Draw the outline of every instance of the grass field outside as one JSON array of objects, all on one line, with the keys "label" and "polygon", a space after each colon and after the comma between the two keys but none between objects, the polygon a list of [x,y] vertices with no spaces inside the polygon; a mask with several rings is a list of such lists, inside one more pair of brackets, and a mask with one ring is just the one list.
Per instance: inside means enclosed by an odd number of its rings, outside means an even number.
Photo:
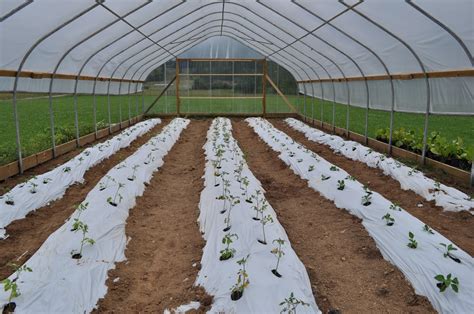
[{"label": "grass field outside", "polygon": [[[17,103],[23,157],[51,148],[49,102],[47,95],[30,93],[24,95],[20,94],[20,99]],[[253,113],[257,114],[262,112],[261,99],[223,99],[181,98],[181,113]],[[429,119],[429,132],[437,131],[449,139],[461,138],[467,147],[474,151],[474,116],[464,116],[431,115]],[[159,93],[159,90],[147,90],[145,94],[114,96],[110,96],[111,108],[111,122],[115,123],[126,120],[139,114],[153,102]],[[0,165],[16,160],[15,128],[11,98],[1,93],[0,100]],[[56,143],[60,144],[75,138],[74,108],[73,97],[69,95],[57,95],[53,100],[53,109],[56,134]],[[89,95],[79,95],[77,99],[80,136],[93,132],[93,97]],[[313,102],[311,98],[306,97],[306,116],[321,120],[321,105],[323,109],[323,120],[328,123],[333,123],[333,103],[317,99]],[[419,132],[423,132],[424,114],[402,113],[395,113],[394,129],[403,128]],[[368,136],[374,139],[377,129],[389,127],[390,112],[370,109],[369,113]],[[160,99],[150,112],[155,114],[166,113],[176,113],[176,99],[172,88]],[[365,108],[350,107],[350,130],[360,134],[364,134],[365,128]],[[105,128],[108,124],[108,109],[106,96],[96,96],[96,113],[98,128]],[[273,113],[277,112],[281,113],[290,112],[289,108],[279,96],[272,93],[267,93],[267,112]],[[335,104],[335,126],[346,128],[347,105]],[[288,99],[297,107],[300,112],[304,113],[304,96],[288,95]],[[205,93],[196,92],[189,95],[200,97]],[[214,90],[213,95],[226,95]],[[246,94],[245,96],[262,96],[253,94]]]}]

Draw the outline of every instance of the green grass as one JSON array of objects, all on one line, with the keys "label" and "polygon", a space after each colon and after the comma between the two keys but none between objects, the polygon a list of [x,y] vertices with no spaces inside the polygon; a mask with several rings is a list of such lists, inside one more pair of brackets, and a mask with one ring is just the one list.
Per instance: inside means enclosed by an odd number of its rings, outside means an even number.
[{"label": "green grass", "polygon": [[[34,99],[19,99],[18,104],[18,112],[23,156],[25,157],[51,147],[49,104],[48,98],[36,98]],[[218,99],[182,99],[181,104],[182,112],[247,113],[261,113],[261,99]],[[444,136],[451,139],[461,137],[466,145],[474,147],[474,117],[431,115],[429,121],[429,131],[439,131]],[[10,94],[0,94],[0,165],[16,160],[15,128]],[[75,135],[73,98],[69,96],[53,98],[53,108],[55,125],[58,130],[57,144],[73,139]],[[142,111],[142,96],[111,96],[111,117],[112,123],[120,122],[120,110],[122,121],[129,119],[129,98],[130,100],[130,116],[134,117]],[[90,133],[94,130],[93,121],[93,97],[88,95],[79,95],[78,100],[78,119],[81,136]],[[424,115],[420,114],[396,113],[394,127],[398,128],[402,127],[422,132],[424,121]],[[376,129],[388,127],[390,116],[388,112],[377,110],[369,110],[368,137],[375,137]],[[350,130],[364,135],[365,117],[365,109],[350,107]],[[150,113],[176,113],[176,100],[171,89],[168,95],[161,98]],[[102,128],[108,124],[107,96],[97,96],[97,121]],[[267,94],[267,112],[289,112],[288,108],[281,98],[273,94]],[[346,128],[346,105],[336,104],[335,109],[335,126]],[[306,115],[310,117],[313,110],[314,119],[321,119],[321,103],[318,99],[312,109],[311,105],[312,101],[308,96],[306,110]],[[324,122],[332,123],[332,102],[323,102]],[[304,112],[303,96],[288,96],[289,100],[296,105],[300,112]],[[155,99],[159,91],[155,90],[144,93],[145,109]],[[44,97],[44,95],[27,94],[20,97]],[[193,95],[203,95],[197,92]]]}]

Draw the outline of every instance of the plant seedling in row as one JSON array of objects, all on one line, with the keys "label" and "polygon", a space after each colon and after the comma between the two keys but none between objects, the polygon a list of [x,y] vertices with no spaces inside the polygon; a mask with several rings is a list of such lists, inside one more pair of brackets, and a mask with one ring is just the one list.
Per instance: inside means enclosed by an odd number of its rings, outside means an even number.
[{"label": "plant seedling in row", "polygon": [[366,194],[362,197],[362,204],[363,206],[367,206],[371,205],[372,196],[372,192],[367,186],[363,186],[365,187],[363,188]]},{"label": "plant seedling in row", "polygon": [[14,205],[14,201],[12,196],[8,194],[6,196],[5,194],[6,201],[5,199],[5,204],[12,206]]},{"label": "plant seedling in row", "polygon": [[452,259],[454,261],[458,263],[461,263],[461,260],[457,258],[451,254],[451,251],[455,251],[458,249],[451,244],[447,244],[449,245],[442,243],[439,244],[444,247],[446,250],[446,251],[443,255],[445,258],[448,257]]},{"label": "plant seedling in row", "polygon": [[115,182],[115,179],[108,175],[106,175],[106,179],[105,182],[100,182],[99,185],[99,190],[101,191],[105,190],[108,186],[108,183],[111,181]]},{"label": "plant seedling in row", "polygon": [[64,167],[63,170],[64,173],[67,173],[71,171],[71,168],[69,167]]},{"label": "plant seedling in row", "polygon": [[8,264],[15,270],[16,277],[12,280],[8,279],[10,278],[5,279],[1,282],[4,286],[4,292],[10,292],[8,299],[8,303],[4,305],[3,313],[13,313],[16,307],[16,303],[11,301],[21,295],[20,291],[17,284],[19,277],[22,272],[32,272],[31,268],[25,265],[19,266],[13,263]]},{"label": "plant seedling in row", "polygon": [[[89,203],[87,202],[85,203],[81,203],[76,209],[76,210],[78,213],[76,218],[78,219],[81,215],[83,211],[84,212],[88,207]],[[73,229],[72,228],[71,231],[75,231],[77,230]],[[74,229],[75,225],[73,223],[73,227]]]},{"label": "plant seedling in row", "polygon": [[238,238],[237,234],[234,234],[226,233],[222,240],[222,244],[227,245],[224,249],[220,251],[220,255],[221,254],[219,259],[222,261],[227,260],[233,257],[236,251],[234,248],[230,248],[230,243],[231,245],[234,241],[233,239],[237,240]]},{"label": "plant seedling in row", "polygon": [[44,183],[42,184],[47,184],[53,180],[50,178],[46,178],[45,179],[44,178],[42,182]]},{"label": "plant seedling in row", "polygon": [[418,245],[417,241],[414,238],[414,234],[411,232],[409,232],[409,243],[407,245],[409,248],[416,249]]},{"label": "plant seedling in row", "polygon": [[248,187],[250,183],[250,182],[247,177],[244,177],[242,180],[242,184],[244,185],[245,189],[245,193],[242,195],[245,195],[245,201],[248,203],[253,203],[251,197],[249,197],[248,192]]},{"label": "plant seedling in row", "polygon": [[277,243],[277,247],[273,248],[271,251],[271,253],[275,255],[277,258],[277,263],[275,269],[273,269],[271,270],[274,275],[280,278],[282,276],[278,271],[279,263],[282,256],[285,255],[284,251],[282,250],[282,246],[285,242],[286,241],[280,238],[278,239],[273,240],[273,243]]},{"label": "plant seedling in row", "polygon": [[279,305],[283,307],[283,308],[280,313],[296,314],[297,312],[296,310],[299,305],[304,306],[309,306],[309,304],[295,297],[293,292],[291,292],[289,297],[284,299]]},{"label": "plant seedling in row", "polygon": [[273,222],[273,219],[271,215],[263,216],[263,212],[262,214],[262,218],[260,221],[260,222],[262,226],[263,240],[258,239],[258,242],[265,245],[267,244],[266,239],[265,229],[265,225],[270,222]]},{"label": "plant seedling in row", "polygon": [[439,193],[440,191],[441,193],[441,186],[440,182],[436,181],[434,184],[434,191]]},{"label": "plant seedling in row", "polygon": [[331,166],[330,169],[332,171],[340,171],[338,170],[340,169],[335,166]]},{"label": "plant seedling in row", "polygon": [[392,210],[399,211],[401,211],[401,207],[396,203],[395,202],[391,204],[389,208]]},{"label": "plant seedling in row", "polygon": [[265,204],[263,204],[263,198],[262,201],[262,207],[265,206],[265,208],[260,208],[260,195],[263,193],[259,190],[256,190],[255,195],[251,195],[253,196],[251,197],[256,199],[256,205],[252,207],[256,212],[255,217],[252,219],[257,221],[261,219],[258,217],[260,212],[264,213],[262,212],[266,209],[267,205]]},{"label": "plant seedling in row", "polygon": [[147,157],[144,162],[145,165],[147,165],[154,161],[155,159],[156,158],[152,156],[152,153],[149,153],[147,156]]},{"label": "plant seedling in row", "polygon": [[354,181],[356,180],[353,176],[349,175],[348,176],[347,175],[345,179],[347,180]]},{"label": "plant seedling in row", "polygon": [[454,292],[458,293],[459,289],[459,281],[457,277],[453,278],[451,273],[446,276],[446,278],[441,274],[436,275],[434,278],[438,281],[437,286],[438,287],[440,292],[444,292],[447,288],[451,287],[452,288]]},{"label": "plant seedling in row", "polygon": [[387,226],[393,226],[395,221],[395,219],[388,213],[387,213],[381,218],[384,220],[385,220]]},{"label": "plant seedling in row", "polygon": [[230,218],[231,212],[234,206],[240,203],[240,200],[232,195],[230,195],[228,196],[229,204],[229,209],[227,215],[227,219],[226,217],[225,221],[227,224],[225,230],[224,228],[224,232],[229,231],[231,226],[230,223]]},{"label": "plant seedling in row", "polygon": [[77,218],[75,218],[74,221],[72,231],[74,232],[81,231],[82,233],[82,238],[80,244],[80,248],[78,252],[74,250],[71,253],[73,259],[81,259],[82,257],[82,253],[84,244],[87,243],[91,245],[92,245],[96,242],[91,238],[87,238],[86,235],[88,232],[88,225],[84,223]]},{"label": "plant seedling in row", "polygon": [[308,168],[308,172],[310,172],[314,171],[315,167],[314,165],[310,165]]},{"label": "plant seedling in row", "polygon": [[31,187],[29,191],[31,191],[29,192],[33,194],[37,193],[37,190],[38,184],[35,184],[37,183],[31,181],[30,183],[30,187]]},{"label": "plant seedling in row", "polygon": [[134,181],[136,178],[136,170],[141,166],[139,165],[135,165],[131,168],[133,169],[132,174],[132,175],[127,178],[130,181]]},{"label": "plant seedling in row", "polygon": [[119,194],[120,189],[124,187],[125,185],[121,183],[119,183],[116,191],[113,198],[112,197],[108,197],[107,200],[107,202],[111,205],[115,207],[117,207],[117,196],[119,204],[123,198],[121,194]]},{"label": "plant seedling in row", "polygon": [[323,173],[321,176],[321,180],[324,181],[325,181],[331,178],[331,176],[325,176]]},{"label": "plant seedling in row", "polygon": [[235,301],[239,300],[242,296],[245,290],[248,286],[250,282],[249,281],[248,277],[249,277],[246,271],[246,264],[248,260],[249,256],[248,254],[247,257],[241,259],[241,260],[237,261],[237,264],[241,266],[241,267],[237,273],[237,282],[231,289],[231,300]]},{"label": "plant seedling in row", "polygon": [[304,160],[302,159],[297,159],[297,162],[300,163]]},{"label": "plant seedling in row", "polygon": [[423,231],[428,232],[430,234],[434,234],[433,230],[432,230],[426,223],[423,228]]},{"label": "plant seedling in row", "polygon": [[345,185],[345,181],[343,180],[338,180],[338,185],[337,189],[342,191],[343,189],[344,191]]}]

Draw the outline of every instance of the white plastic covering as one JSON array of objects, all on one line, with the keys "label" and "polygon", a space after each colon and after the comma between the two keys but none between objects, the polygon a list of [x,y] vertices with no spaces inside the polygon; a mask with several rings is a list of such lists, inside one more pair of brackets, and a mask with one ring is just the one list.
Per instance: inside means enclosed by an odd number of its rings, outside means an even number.
[{"label": "white plastic covering", "polygon": [[[451,258],[443,256],[445,249],[439,243],[450,244],[449,240],[436,231],[429,232],[423,231],[425,224],[398,206],[391,207],[392,203],[375,191],[372,192],[371,204],[363,207],[361,199],[366,193],[363,185],[359,182],[350,178],[350,173],[336,167],[274,127],[266,120],[259,118],[248,118],[248,123],[260,137],[264,141],[274,150],[279,153],[279,158],[283,161],[298,175],[302,178],[308,180],[308,185],[328,199],[334,202],[338,208],[342,208],[361,219],[363,225],[374,240],[383,257],[399,268],[418,294],[426,296],[436,310],[442,313],[471,313],[474,306],[474,282],[472,278],[474,271],[474,259],[460,248],[450,254],[459,259],[460,263],[455,262]],[[459,292],[455,293],[451,288],[442,293],[436,287],[437,281],[433,278],[439,274],[446,276],[450,274],[459,279]],[[409,232],[413,232],[418,245],[415,250],[407,246]],[[388,213],[395,219],[393,226],[387,226],[382,217]],[[345,187],[342,191],[337,189],[339,180],[345,181]]]},{"label": "white plastic covering", "polygon": [[[178,0],[148,1],[116,0],[98,4],[92,0],[75,1],[43,0],[33,2],[0,22],[0,69],[17,70],[27,52],[34,47],[24,64],[23,70],[30,71],[52,72],[57,67],[58,73],[80,74],[142,80],[155,68],[205,40],[217,36],[231,37],[285,67],[299,80],[387,74],[384,65],[391,74],[449,70],[472,69],[474,44],[473,0],[442,1],[434,0],[395,1],[391,0],[342,1],[326,0],[260,0],[200,0],[188,1]],[[433,83],[433,103],[432,110],[436,112],[461,113],[473,113],[472,80],[462,77],[452,84]],[[400,106],[408,105],[407,110],[412,110],[411,100],[425,102],[425,88],[418,88],[417,80],[403,81],[403,91],[397,93]],[[9,1],[1,1],[0,13],[9,12],[14,5]],[[381,103],[390,98],[390,93],[382,93]],[[80,17],[72,21],[73,17],[81,13]],[[416,92],[404,93],[405,89]],[[455,96],[461,91],[463,97]]]},{"label": "white plastic covering", "polygon": [[[107,175],[115,179],[115,184],[105,177],[91,190],[82,204],[88,204],[85,210],[76,210],[68,221],[50,236],[30,259],[25,264],[34,271],[30,272],[23,272],[17,282],[21,295],[13,301],[17,303],[16,313],[88,313],[94,309],[98,300],[106,294],[107,288],[105,284],[108,270],[115,268],[115,263],[126,260],[125,249],[128,241],[125,232],[125,226],[129,210],[135,206],[137,197],[142,195],[154,172],[163,165],[163,159],[172,147],[188,124],[190,120],[177,118],[164,128],[160,134],[154,137],[132,155],[109,171]],[[71,252],[78,250],[82,237],[81,232],[71,232],[75,217],[88,225],[87,237],[95,240],[95,245],[85,244],[81,260],[71,259]],[[115,208],[107,202],[107,198],[116,194],[118,182],[126,185],[120,190],[121,199]],[[0,307],[8,302],[8,293],[0,290]],[[101,183],[107,184],[107,188],[101,191]],[[127,180],[134,175],[135,181]],[[134,172],[133,167],[139,165]],[[14,274],[9,279],[15,279]]]},{"label": "white plastic covering", "polygon": [[[205,187],[201,194],[199,224],[206,242],[201,262],[202,267],[195,284],[203,285],[208,293],[215,297],[210,313],[279,313],[283,309],[279,304],[293,292],[295,297],[309,304],[308,306],[298,306],[297,313],[320,313],[314,299],[306,269],[293,250],[284,229],[278,221],[276,213],[263,196],[264,191],[260,183],[254,176],[246,164],[243,154],[231,133],[232,127],[229,119],[219,117],[213,121],[207,135],[208,140],[205,145],[206,163],[204,178]],[[239,301],[231,301],[231,287],[236,283],[239,265],[235,262],[249,255],[246,267],[250,283]],[[256,240],[263,239],[262,224],[254,220],[256,200],[252,204],[244,201],[252,195],[256,196],[256,191],[262,192],[259,197],[261,204],[266,203],[268,207],[263,214],[273,216],[273,221],[265,226],[267,245],[261,244]],[[225,219],[229,213],[231,228],[227,233],[239,236],[231,245],[236,251],[234,258],[224,261],[219,261],[220,251],[225,247],[221,240],[227,232],[223,231],[226,226]],[[286,242],[282,247],[285,254],[281,259],[278,271],[283,277],[279,278],[270,272],[275,267],[277,259],[270,251],[277,245],[271,241],[281,238]],[[238,198],[240,202],[229,212],[229,203],[217,198],[223,194],[223,179],[230,181],[228,194]],[[246,195],[244,185],[238,182],[237,169],[242,161],[241,178],[247,178],[249,182]],[[219,148],[224,150],[221,169],[217,169],[213,164],[217,159],[216,153]],[[219,177],[214,176],[216,172],[221,173]],[[221,214],[225,205],[227,211]],[[216,181],[220,186],[215,186]]]},{"label": "white plastic covering", "polygon": [[387,175],[398,181],[403,189],[413,191],[429,201],[435,201],[436,205],[443,207],[446,211],[456,211],[469,210],[474,216],[474,200],[464,193],[454,188],[438,183],[439,187],[435,186],[437,182],[425,176],[422,172],[409,167],[398,161],[375,151],[359,143],[352,141],[347,141],[336,135],[331,135],[311,127],[300,121],[292,118],[289,118],[284,121],[291,127],[303,133],[309,140],[329,146],[333,151],[351,159],[362,162],[373,168],[379,168]]},{"label": "white plastic covering", "polygon": [[[111,156],[119,150],[130,145],[136,139],[146,133],[162,121],[159,119],[151,119],[139,123],[126,129],[119,134],[110,139],[86,149],[76,156],[64,164],[50,171],[35,177],[24,183],[17,185],[7,193],[0,197],[0,240],[7,236],[5,228],[13,221],[24,218],[28,213],[44,206],[51,202],[62,198],[68,187],[76,183],[82,183],[87,170],[103,161]],[[9,201],[13,201],[13,205],[8,204]]]}]

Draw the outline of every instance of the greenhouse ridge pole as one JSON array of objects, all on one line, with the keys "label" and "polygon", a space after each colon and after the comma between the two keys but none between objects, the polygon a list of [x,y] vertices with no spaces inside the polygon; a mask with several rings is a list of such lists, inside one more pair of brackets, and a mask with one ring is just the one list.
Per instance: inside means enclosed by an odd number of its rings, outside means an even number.
[{"label": "greenhouse ridge pole", "polygon": [[17,103],[17,93],[19,77],[23,67],[29,57],[35,48],[41,43],[55,33],[69,24],[86,14],[90,11],[97,7],[100,4],[96,3],[95,4],[80,12],[76,15],[71,18],[58,26],[37,40],[29,49],[23,58],[17,70],[14,82],[13,91],[13,110],[15,123],[16,139],[18,157],[19,167],[20,173],[23,173],[23,164],[21,148],[20,134],[20,130],[18,118]]}]

